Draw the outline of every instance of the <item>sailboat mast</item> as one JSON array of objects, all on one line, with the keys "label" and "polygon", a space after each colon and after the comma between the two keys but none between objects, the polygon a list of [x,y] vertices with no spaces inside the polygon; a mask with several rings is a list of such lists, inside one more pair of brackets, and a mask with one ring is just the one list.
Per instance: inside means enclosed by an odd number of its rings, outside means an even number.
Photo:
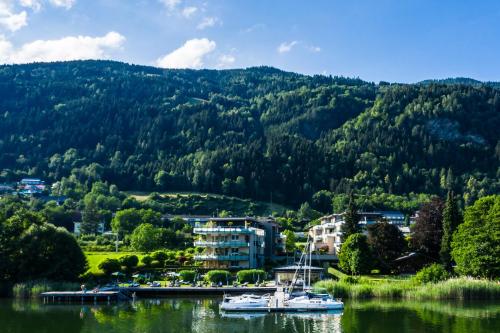
[{"label": "sailboat mast", "polygon": [[307,285],[307,286],[310,290],[311,286],[311,272],[312,256],[312,241],[309,245],[309,281]]}]

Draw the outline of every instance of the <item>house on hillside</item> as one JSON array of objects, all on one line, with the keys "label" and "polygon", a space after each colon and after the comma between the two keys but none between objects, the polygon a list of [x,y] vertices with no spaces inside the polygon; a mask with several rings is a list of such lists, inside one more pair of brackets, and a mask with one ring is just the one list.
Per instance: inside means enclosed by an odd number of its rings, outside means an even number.
[{"label": "house on hillside", "polygon": [[37,195],[41,195],[43,193],[47,190],[45,182],[40,179],[36,178],[25,178],[18,182],[17,186],[17,190],[19,194],[29,196]]},{"label": "house on hillside", "polygon": [[[343,241],[342,236],[342,226],[345,222],[345,211],[344,213],[327,215],[320,218],[320,224],[312,227],[309,231],[309,235],[313,242],[313,251],[318,251],[326,254],[337,255],[340,250]],[[409,227],[405,225],[405,216],[402,212],[396,211],[375,211],[371,212],[359,212],[360,218],[359,225],[365,233],[367,226],[384,220],[391,224],[396,225],[404,234],[409,232]]]}]

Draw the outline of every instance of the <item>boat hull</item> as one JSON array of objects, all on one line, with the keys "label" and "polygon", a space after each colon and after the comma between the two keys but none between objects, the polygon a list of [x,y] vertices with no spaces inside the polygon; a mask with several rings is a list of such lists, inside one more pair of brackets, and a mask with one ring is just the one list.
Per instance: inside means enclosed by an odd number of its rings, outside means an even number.
[{"label": "boat hull", "polygon": [[325,312],[342,310],[344,306],[332,307],[323,307],[317,306],[304,308],[306,307],[270,307],[267,306],[263,307],[236,307],[234,308],[220,309],[226,312]]}]

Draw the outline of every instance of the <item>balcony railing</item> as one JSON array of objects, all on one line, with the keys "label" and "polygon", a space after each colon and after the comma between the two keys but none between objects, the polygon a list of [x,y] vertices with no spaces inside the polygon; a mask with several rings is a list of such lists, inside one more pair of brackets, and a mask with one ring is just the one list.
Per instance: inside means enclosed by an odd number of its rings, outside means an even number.
[{"label": "balcony railing", "polygon": [[242,241],[210,241],[198,240],[194,242],[195,247],[196,246],[203,247],[212,247],[216,248],[231,247],[249,247],[250,245],[249,243]]},{"label": "balcony railing", "polygon": [[254,230],[246,228],[238,228],[218,227],[214,227],[212,228],[195,228],[193,229],[193,233],[198,234],[249,234],[254,233]]},{"label": "balcony railing", "polygon": [[210,254],[207,254],[203,255],[195,255],[194,258],[195,260],[204,261],[208,260],[227,261],[238,261],[243,260],[241,261],[249,260],[249,255],[247,254],[232,254],[224,255]]}]

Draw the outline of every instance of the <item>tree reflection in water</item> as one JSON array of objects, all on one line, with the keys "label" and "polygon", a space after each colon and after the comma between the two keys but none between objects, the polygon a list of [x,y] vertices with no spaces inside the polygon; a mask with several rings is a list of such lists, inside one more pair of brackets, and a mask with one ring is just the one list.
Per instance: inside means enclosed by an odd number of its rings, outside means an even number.
[{"label": "tree reflection in water", "polygon": [[323,313],[255,313],[251,314],[219,313],[219,298],[171,298],[167,299],[147,299],[108,305],[58,305],[6,300],[0,300],[0,322],[1,332],[29,333],[38,332],[63,333],[79,333],[152,332],[156,333],[171,332],[177,333],[192,332],[214,333],[267,332],[307,333],[326,332],[355,332],[372,333],[431,332],[471,333],[496,332],[500,326],[500,303],[419,302],[378,300],[359,302],[350,301],[343,312]]}]

